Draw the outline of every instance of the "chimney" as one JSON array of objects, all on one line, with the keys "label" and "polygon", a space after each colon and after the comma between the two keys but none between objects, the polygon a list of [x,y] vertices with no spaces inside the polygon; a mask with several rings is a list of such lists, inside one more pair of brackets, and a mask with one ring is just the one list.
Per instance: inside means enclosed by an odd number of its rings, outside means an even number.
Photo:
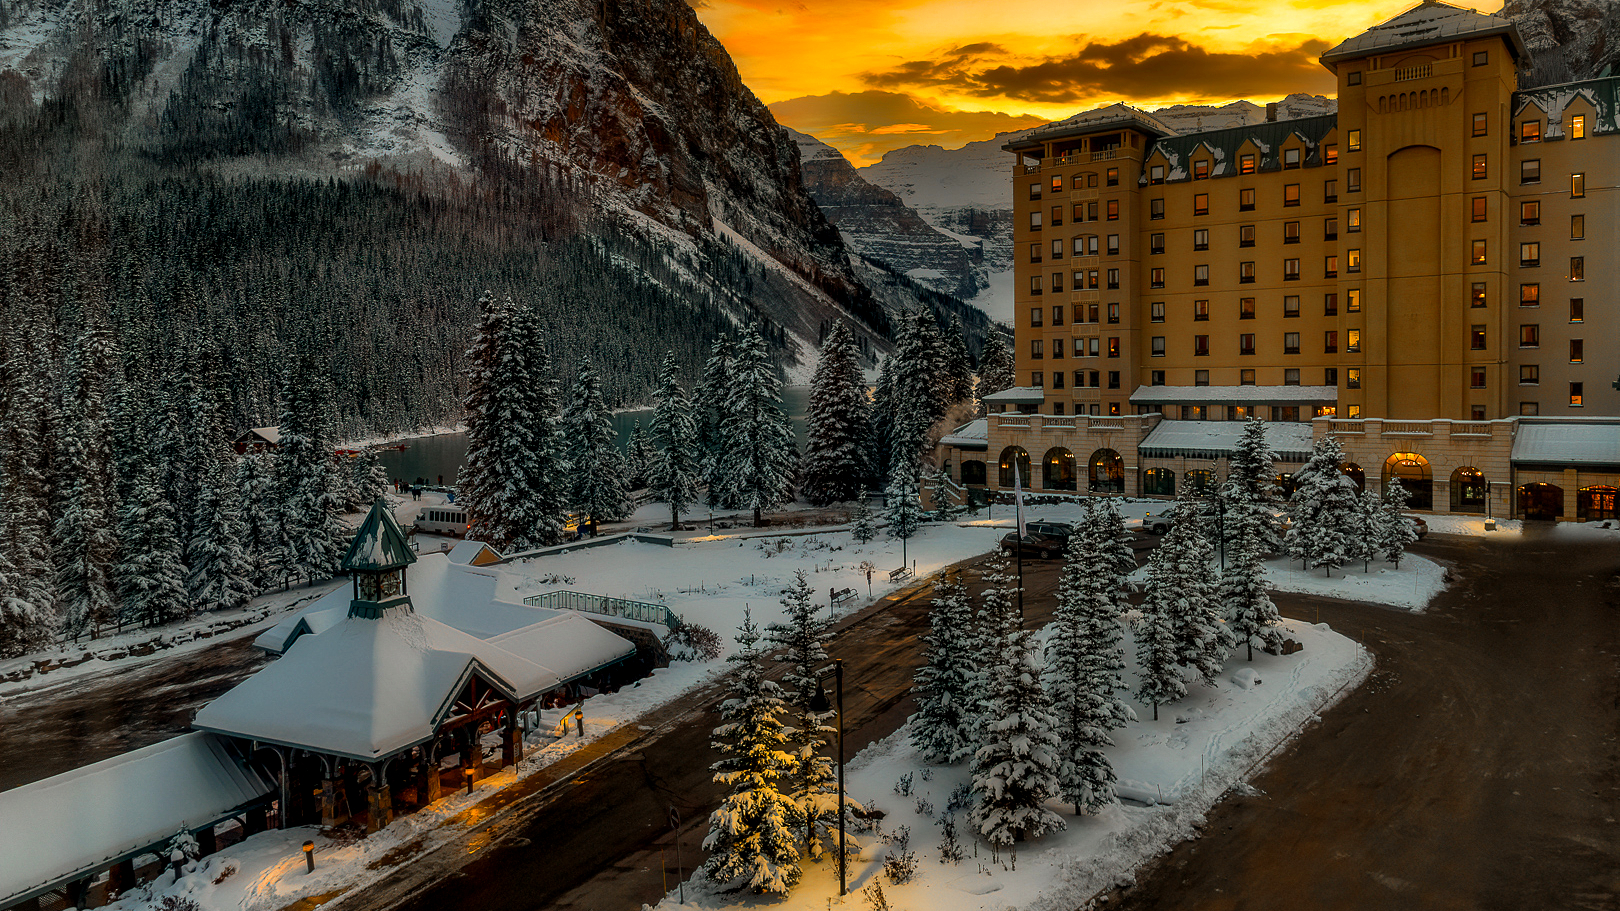
[{"label": "chimney", "polygon": [[1266,122],[1276,122],[1278,118],[1278,103],[1273,102],[1266,105]]}]

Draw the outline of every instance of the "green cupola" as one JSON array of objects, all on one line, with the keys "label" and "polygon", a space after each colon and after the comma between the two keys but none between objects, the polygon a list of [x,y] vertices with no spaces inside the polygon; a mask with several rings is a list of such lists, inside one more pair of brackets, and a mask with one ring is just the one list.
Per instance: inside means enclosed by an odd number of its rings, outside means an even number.
[{"label": "green cupola", "polygon": [[403,531],[388,509],[385,500],[378,498],[359,527],[351,544],[340,565],[341,570],[350,573],[354,586],[349,615],[371,619],[381,618],[387,610],[395,608],[411,609],[405,578],[405,568],[416,560]]}]

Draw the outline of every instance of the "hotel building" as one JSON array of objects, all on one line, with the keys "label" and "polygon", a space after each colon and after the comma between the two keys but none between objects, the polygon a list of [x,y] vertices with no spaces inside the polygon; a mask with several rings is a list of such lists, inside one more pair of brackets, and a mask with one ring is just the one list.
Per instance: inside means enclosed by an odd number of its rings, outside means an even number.
[{"label": "hotel building", "polygon": [[1008,488],[1014,463],[1040,462],[1026,483],[1033,488],[1168,496],[1219,477],[1242,418],[1267,417],[1284,479],[1318,436],[1336,435],[1347,450],[1346,471],[1363,484],[1399,477],[1413,491],[1415,508],[1570,519],[1613,518],[1620,475],[1620,419],[1620,347],[1620,77],[1517,90],[1527,51],[1513,22],[1430,0],[1325,52],[1320,60],[1338,79],[1338,114],[1182,134],[1146,112],[1115,104],[1037,130],[1004,147],[1014,154],[1017,388],[986,397],[993,415],[944,437],[941,457],[966,484]]}]

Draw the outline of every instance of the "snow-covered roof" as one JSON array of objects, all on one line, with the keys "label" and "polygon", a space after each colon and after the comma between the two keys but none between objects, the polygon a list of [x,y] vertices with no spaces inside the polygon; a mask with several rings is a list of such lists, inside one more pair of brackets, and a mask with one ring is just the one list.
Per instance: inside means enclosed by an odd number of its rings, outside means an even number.
[{"label": "snow-covered roof", "polygon": [[[292,650],[200,710],[193,724],[198,729],[371,761],[429,740],[470,677],[476,674],[512,701],[524,701],[560,685],[568,675],[405,608],[395,608],[374,619],[349,615],[325,631],[301,637]],[[583,627],[568,625],[566,617],[551,617],[557,628],[550,651],[566,658],[583,633],[588,634],[592,660],[608,653],[604,637],[622,642],[621,657],[635,647],[582,617],[575,617]]]},{"label": "snow-covered roof", "polygon": [[406,541],[406,537],[384,499],[379,497],[373,504],[357,531],[340,565],[343,571],[378,571],[402,567],[416,562],[417,558]]},{"label": "snow-covered roof", "polygon": [[[1165,420],[1158,423],[1138,447],[1139,456],[1153,458],[1195,458],[1216,459],[1230,456],[1242,436],[1246,421],[1207,421]],[[1312,426],[1307,423],[1266,422],[1264,426],[1266,440],[1281,461],[1301,461],[1308,457],[1312,448]]]},{"label": "snow-covered roof", "polygon": [[1115,103],[1076,114],[1063,120],[1032,129],[1021,137],[1007,143],[1003,148],[1008,151],[1026,151],[1041,148],[1041,143],[1055,138],[1081,135],[1115,127],[1132,126],[1152,135],[1167,136],[1176,135],[1176,130],[1148,112],[1122,103]]},{"label": "snow-covered roof", "polygon": [[279,426],[251,428],[245,432],[238,438],[238,442],[243,442],[252,437],[257,437],[272,445],[279,444],[281,436]]},{"label": "snow-covered roof", "polygon": [[962,425],[951,433],[942,437],[940,441],[942,445],[968,449],[983,449],[987,446],[989,435],[988,418],[980,418]]},{"label": "snow-covered roof", "polygon": [[1240,385],[1236,386],[1139,386],[1130,397],[1131,404],[1152,404],[1193,405],[1215,403],[1266,405],[1330,404],[1337,402],[1337,387],[1288,385],[1272,386]]},{"label": "snow-covered roof", "polygon": [[1510,458],[1514,464],[1542,464],[1562,466],[1620,466],[1620,419],[1589,419],[1581,420],[1520,418]]},{"label": "snow-covered roof", "polygon": [[273,792],[274,784],[238,761],[220,739],[206,733],[190,733],[0,793],[0,856],[0,906],[7,906],[58,884],[72,880],[171,838],[183,827],[197,828],[217,821]]},{"label": "snow-covered roof", "polygon": [[981,397],[981,401],[992,404],[1039,404],[1044,403],[1045,396],[1043,387],[1014,387]]},{"label": "snow-covered roof", "polygon": [[501,561],[500,555],[486,544],[482,542],[471,540],[461,540],[447,553],[447,559],[452,563],[462,565],[484,566]]},{"label": "snow-covered roof", "polygon": [[1367,56],[1376,52],[1385,52],[1466,38],[1476,38],[1499,34],[1506,38],[1518,58],[1528,57],[1528,50],[1515,24],[1509,19],[1485,14],[1433,0],[1426,0],[1416,6],[1343,42],[1322,54],[1320,59],[1326,66],[1342,60]]}]

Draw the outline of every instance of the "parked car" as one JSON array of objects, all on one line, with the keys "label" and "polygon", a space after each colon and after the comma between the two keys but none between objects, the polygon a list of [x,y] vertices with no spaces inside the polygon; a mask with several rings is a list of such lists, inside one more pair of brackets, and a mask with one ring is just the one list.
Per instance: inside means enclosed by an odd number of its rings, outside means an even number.
[{"label": "parked car", "polygon": [[1030,532],[1020,539],[1015,532],[1005,535],[1001,541],[1000,546],[1004,554],[1013,555],[1016,549],[1026,556],[1034,556],[1043,559],[1051,559],[1061,556],[1067,547],[1069,536],[1035,532],[1032,526],[1025,526]]},{"label": "parked car", "polygon": [[1141,521],[1140,527],[1143,531],[1157,535],[1167,534],[1176,519],[1176,504],[1169,504],[1165,508],[1152,512],[1146,513]]},{"label": "parked car", "polygon": [[1417,539],[1420,540],[1425,537],[1428,532],[1428,528],[1425,520],[1421,517],[1408,515],[1406,517],[1411,523]]}]

